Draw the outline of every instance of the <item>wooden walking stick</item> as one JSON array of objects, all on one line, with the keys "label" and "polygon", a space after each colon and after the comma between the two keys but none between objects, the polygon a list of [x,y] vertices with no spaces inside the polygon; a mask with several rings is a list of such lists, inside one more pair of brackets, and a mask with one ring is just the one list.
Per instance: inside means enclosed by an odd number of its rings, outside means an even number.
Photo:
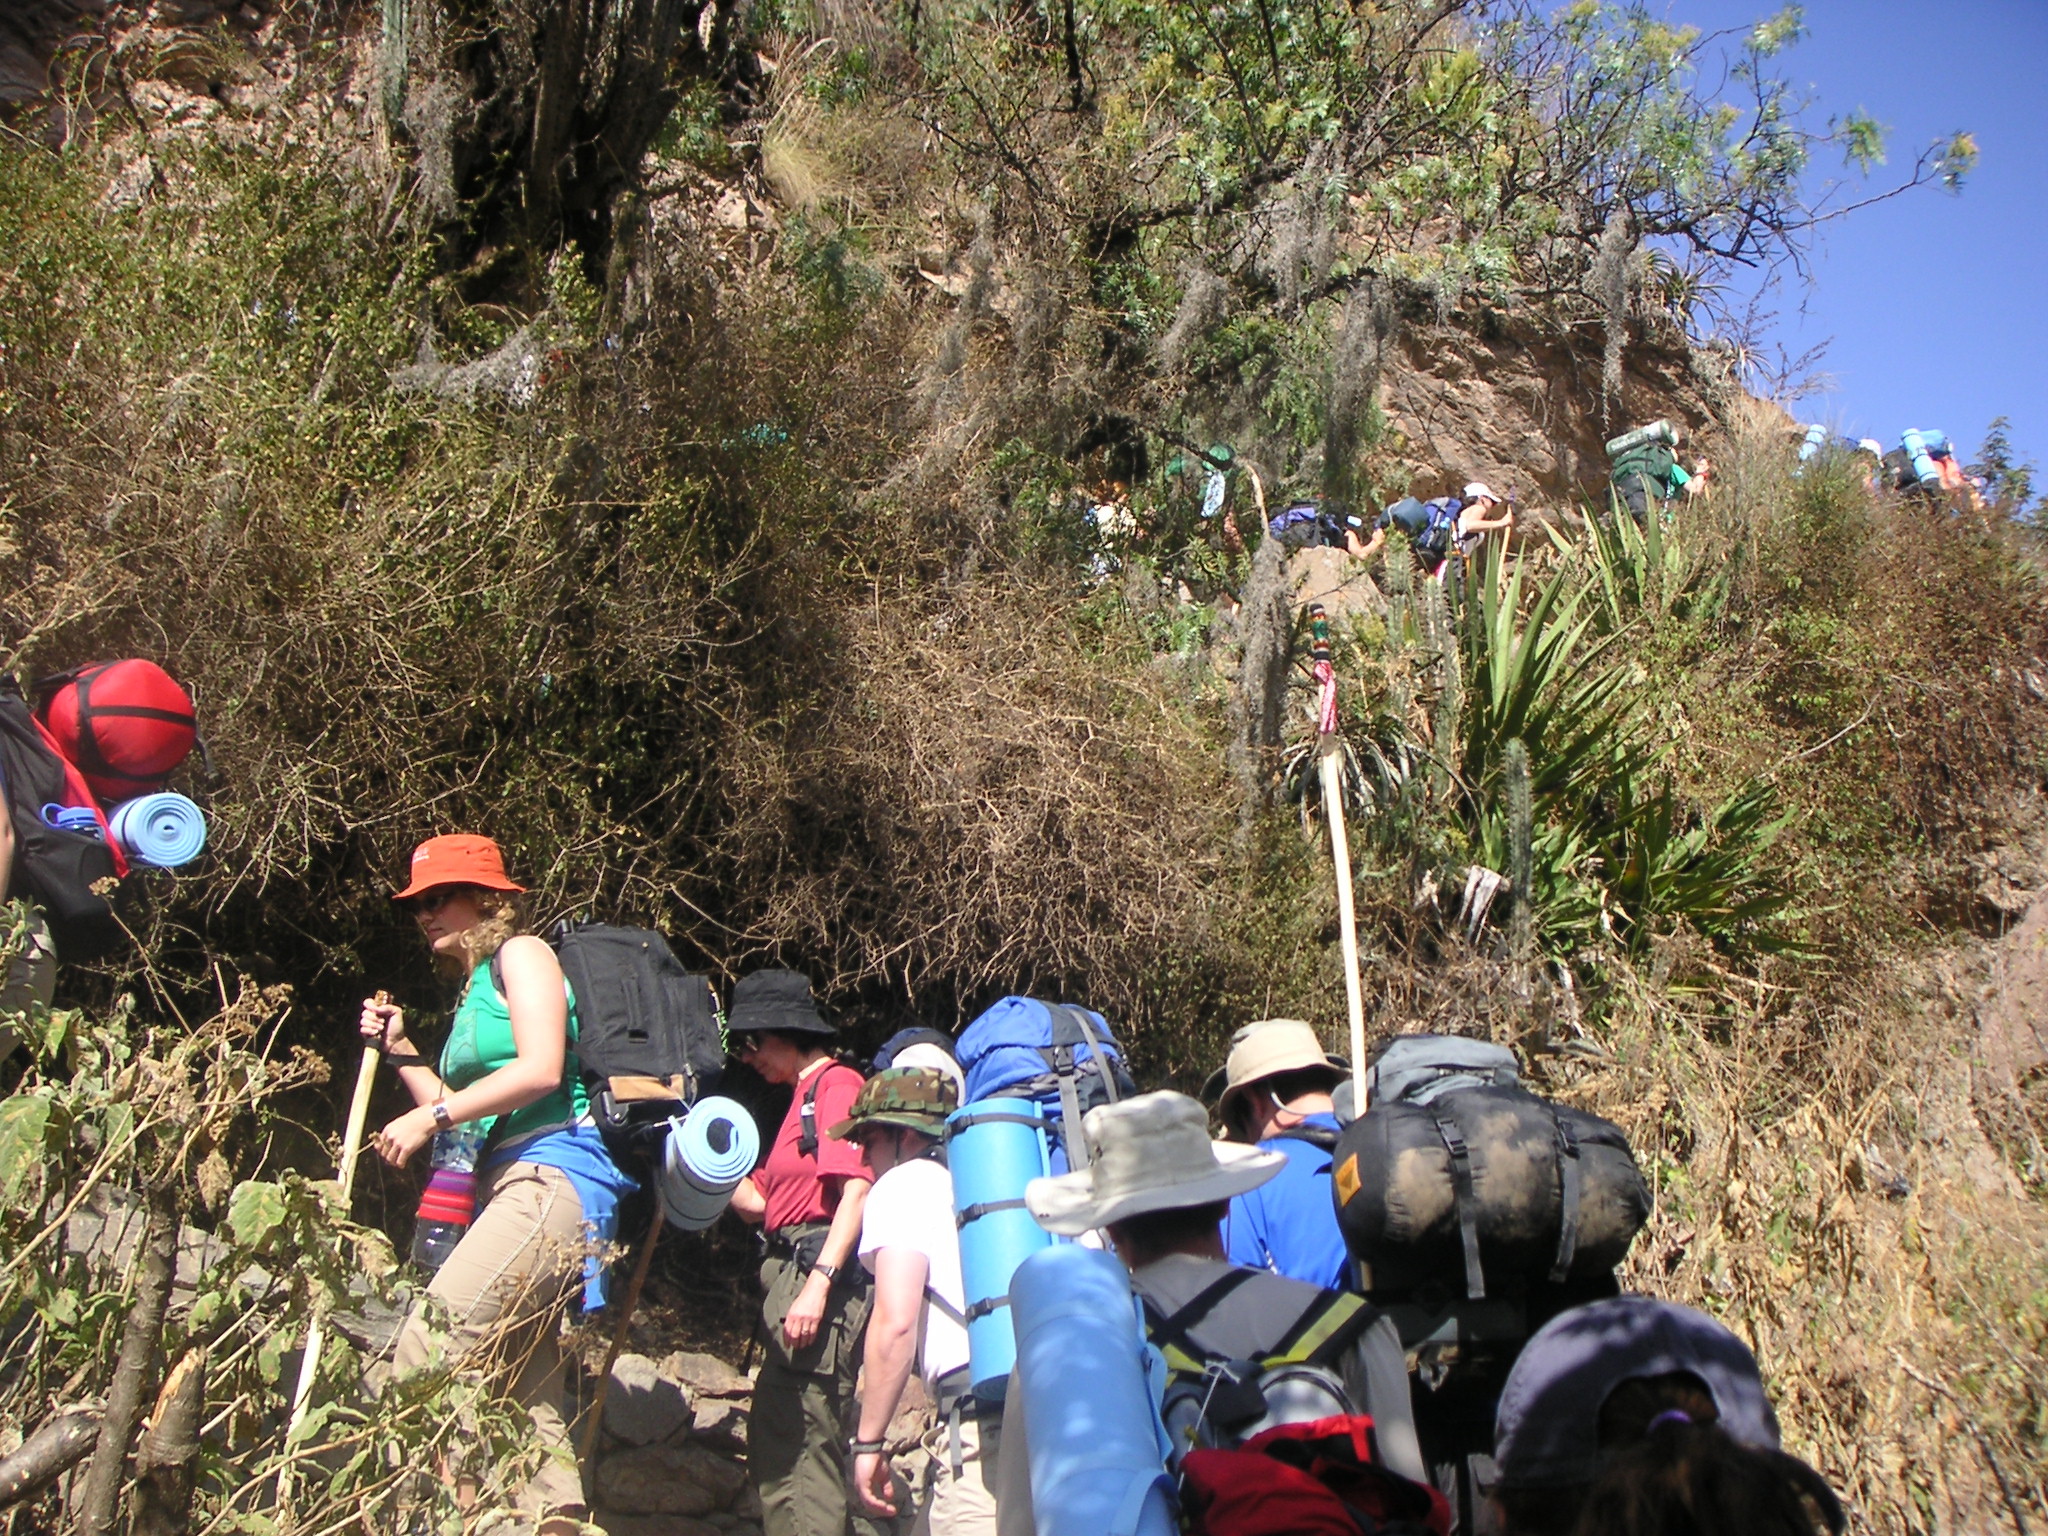
[{"label": "wooden walking stick", "polygon": [[[346,1121],[337,1177],[343,1214],[350,1211],[354,1178],[381,1052],[380,1046],[373,1044],[364,1047]],[[316,1298],[293,1396],[286,1437],[288,1447],[307,1414],[324,1338],[326,1307],[323,1299]],[[278,1502],[281,1508],[289,1503],[290,1475],[288,1470],[279,1475]],[[391,1000],[387,991],[378,990],[373,1001],[384,1006]]]},{"label": "wooden walking stick", "polygon": [[1356,930],[1351,863],[1342,801],[1341,744],[1337,728],[1337,686],[1331,654],[1329,624],[1322,604],[1310,605],[1313,673],[1320,687],[1318,710],[1318,759],[1323,803],[1329,827],[1340,918],[1340,939],[1345,970],[1353,1091],[1353,1113],[1363,1113],[1366,1107],[1365,1070],[1366,1053],[1361,974]]},{"label": "wooden walking stick", "polygon": [[647,1277],[655,1247],[665,1222],[665,1211],[657,1190],[654,1214],[631,1277],[623,1304],[608,1347],[580,1448],[579,1461],[585,1466],[589,1466],[599,1435],[612,1371],[622,1350]]}]

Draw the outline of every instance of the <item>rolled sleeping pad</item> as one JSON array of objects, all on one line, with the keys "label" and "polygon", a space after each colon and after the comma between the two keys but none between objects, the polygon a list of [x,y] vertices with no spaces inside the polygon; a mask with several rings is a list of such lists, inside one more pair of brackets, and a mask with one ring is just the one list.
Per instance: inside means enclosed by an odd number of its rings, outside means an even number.
[{"label": "rolled sleeping pad", "polygon": [[1107,1252],[1061,1243],[1030,1256],[1011,1279],[1017,1346],[1017,1387],[1024,1415],[1036,1536],[1174,1536],[1177,1527],[1149,1352],[1125,1268]]},{"label": "rolled sleeping pad", "polygon": [[656,1183],[667,1223],[687,1232],[708,1229],[725,1209],[735,1188],[754,1166],[759,1154],[759,1134],[752,1116],[733,1099],[713,1096],[699,1101],[685,1116],[672,1118]]},{"label": "rolled sleeping pad", "polygon": [[1908,429],[1902,436],[1901,444],[1908,457],[1920,485],[1929,488],[1938,487],[1940,480],[1939,470],[1935,465],[1926,436],[1916,429]]},{"label": "rolled sleeping pad", "polygon": [[1661,419],[1646,426],[1633,430],[1607,442],[1604,448],[1610,460],[1653,442],[1661,442],[1676,446],[1677,432],[1671,422]]},{"label": "rolled sleeping pad", "polygon": [[1798,456],[1801,463],[1810,460],[1825,446],[1828,436],[1828,429],[1823,425],[1815,424],[1806,426],[1803,439]]},{"label": "rolled sleeping pad", "polygon": [[1031,1101],[1013,1096],[978,1099],[954,1111],[947,1122],[946,1155],[952,1178],[969,1339],[971,1384],[978,1396],[997,1397],[1016,1359],[1016,1339],[1009,1302],[1013,1274],[1028,1257],[1053,1245],[1053,1239],[1023,1207],[1024,1190],[1029,1181],[1049,1172],[1047,1125]]},{"label": "rolled sleeping pad", "polygon": [[109,828],[115,840],[135,864],[173,870],[195,859],[205,846],[207,828],[204,813],[192,800],[175,792],[161,792],[133,798],[118,805],[109,816]]}]

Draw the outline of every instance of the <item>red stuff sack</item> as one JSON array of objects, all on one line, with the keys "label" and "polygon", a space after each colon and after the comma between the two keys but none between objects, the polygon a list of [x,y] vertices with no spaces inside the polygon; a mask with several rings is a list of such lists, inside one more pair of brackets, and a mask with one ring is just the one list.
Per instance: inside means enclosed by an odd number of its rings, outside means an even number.
[{"label": "red stuff sack", "polygon": [[1404,1478],[1377,1463],[1369,1416],[1350,1415],[1276,1426],[1231,1449],[1195,1449],[1182,1458],[1183,1504],[1190,1536],[1449,1536],[1449,1505],[1437,1490]]},{"label": "red stuff sack", "polygon": [[161,667],[145,659],[127,659],[87,667],[38,682],[37,691],[43,698],[40,716],[63,755],[76,765],[95,794],[108,805],[160,790],[169,776],[188,756],[196,741],[196,716],[190,696]]}]

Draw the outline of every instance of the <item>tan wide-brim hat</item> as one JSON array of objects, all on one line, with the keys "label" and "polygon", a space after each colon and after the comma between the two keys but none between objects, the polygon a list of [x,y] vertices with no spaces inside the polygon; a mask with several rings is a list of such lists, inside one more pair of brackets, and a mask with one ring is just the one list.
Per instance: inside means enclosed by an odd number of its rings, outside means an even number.
[{"label": "tan wide-brim hat", "polygon": [[1219,1113],[1227,1122],[1237,1095],[1262,1080],[1283,1073],[1311,1070],[1327,1072],[1332,1088],[1350,1071],[1344,1059],[1327,1055],[1310,1023],[1292,1019],[1267,1019],[1245,1025],[1235,1033],[1225,1065],[1204,1084],[1203,1097],[1216,1100]]},{"label": "tan wide-brim hat", "polygon": [[1029,1181],[1024,1203],[1041,1226],[1054,1234],[1074,1236],[1141,1214],[1220,1203],[1267,1183],[1286,1162],[1285,1154],[1211,1140],[1204,1108],[1194,1098],[1172,1091],[1156,1091],[1091,1110],[1083,1122],[1084,1134],[1095,1156],[1088,1170]]}]

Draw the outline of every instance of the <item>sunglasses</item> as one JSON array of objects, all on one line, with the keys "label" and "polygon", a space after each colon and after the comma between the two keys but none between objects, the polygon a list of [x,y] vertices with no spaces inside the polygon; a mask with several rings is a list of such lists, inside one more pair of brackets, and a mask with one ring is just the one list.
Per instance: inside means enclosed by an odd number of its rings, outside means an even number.
[{"label": "sunglasses", "polygon": [[464,893],[465,888],[456,886],[434,887],[407,902],[408,909],[416,916],[432,915],[439,912],[451,901]]},{"label": "sunglasses", "polygon": [[759,1049],[762,1039],[761,1035],[750,1033],[742,1033],[731,1036],[731,1050],[734,1055],[743,1058]]}]

